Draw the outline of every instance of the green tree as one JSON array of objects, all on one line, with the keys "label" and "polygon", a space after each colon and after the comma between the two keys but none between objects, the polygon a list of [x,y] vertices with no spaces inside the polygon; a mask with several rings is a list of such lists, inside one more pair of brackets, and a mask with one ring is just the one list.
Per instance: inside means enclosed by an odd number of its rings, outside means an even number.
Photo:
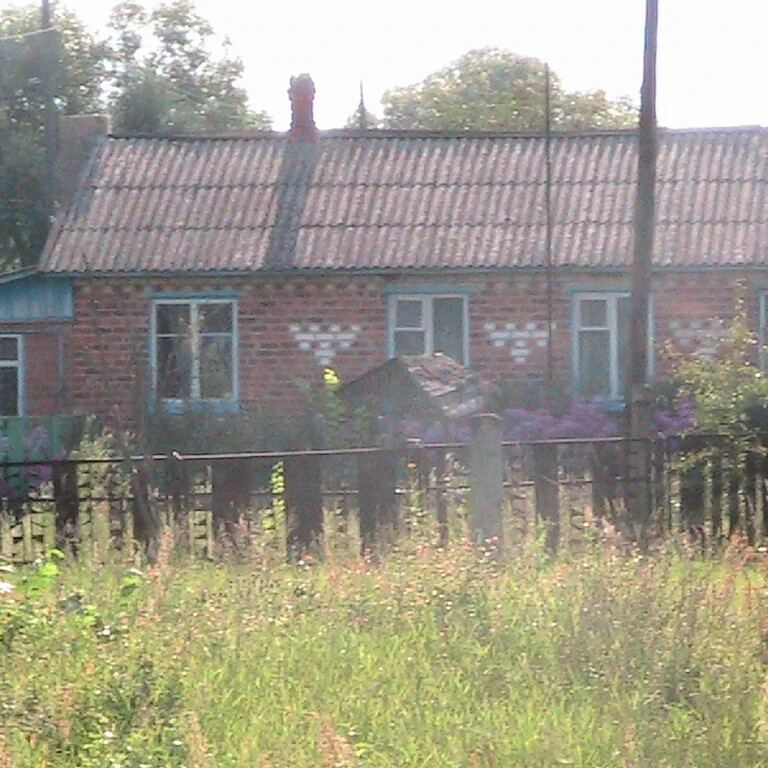
[{"label": "green tree", "polygon": [[0,269],[34,263],[47,236],[50,214],[45,149],[43,76],[47,60],[53,63],[55,103],[59,114],[82,114],[110,110],[117,130],[146,133],[186,132],[269,127],[269,117],[250,108],[245,91],[238,85],[243,69],[241,61],[231,56],[226,41],[219,43],[209,23],[198,14],[190,0],[170,0],[150,13],[138,3],[127,0],[113,10],[111,20],[112,33],[109,40],[98,40],[75,14],[56,1],[52,5],[52,20],[56,31],[40,33],[40,7],[38,1],[0,11]]},{"label": "green tree", "polygon": [[[545,123],[545,99],[546,65],[542,61],[495,48],[486,48],[470,51],[447,67],[430,75],[421,83],[387,91],[382,100],[384,107],[383,127],[397,129],[450,130],[542,131]],[[552,128],[563,130],[577,130],[633,127],[637,122],[637,110],[629,99],[609,100],[603,91],[581,92],[566,92],[555,72],[550,74]]]},{"label": "green tree", "polygon": [[101,87],[105,73],[106,48],[93,37],[76,15],[56,4],[52,9],[56,31],[40,33],[40,4],[34,4],[0,11],[0,268],[31,263],[38,255],[47,233],[49,217],[47,187],[45,176],[44,103],[43,75],[48,63],[52,63],[57,110],[65,114],[90,112],[99,108]]},{"label": "green tree", "polygon": [[119,131],[142,133],[177,132],[203,132],[253,128],[268,129],[272,123],[266,113],[251,110],[245,90],[237,84],[244,72],[241,60],[231,55],[227,38],[219,42],[210,24],[198,14],[191,0],[172,0],[149,12],[139,3],[127,0],[113,8],[110,21],[111,37],[112,92],[110,100],[115,128]]}]

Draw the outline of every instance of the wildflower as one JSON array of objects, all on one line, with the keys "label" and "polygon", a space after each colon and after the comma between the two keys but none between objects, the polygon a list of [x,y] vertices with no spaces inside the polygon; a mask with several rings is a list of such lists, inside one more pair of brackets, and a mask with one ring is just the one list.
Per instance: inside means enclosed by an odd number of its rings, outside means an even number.
[{"label": "wildflower", "polygon": [[6,594],[10,593],[13,589],[13,585],[7,582],[0,582],[0,594]]}]

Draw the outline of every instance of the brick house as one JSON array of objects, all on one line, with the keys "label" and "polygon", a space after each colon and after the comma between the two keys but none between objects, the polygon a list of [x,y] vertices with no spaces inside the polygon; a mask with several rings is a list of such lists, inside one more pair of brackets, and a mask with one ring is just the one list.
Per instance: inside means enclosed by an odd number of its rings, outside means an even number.
[{"label": "brick house", "polygon": [[[102,124],[85,121],[75,133],[78,155],[86,156],[76,189],[58,216],[36,270],[0,278],[0,402],[3,414],[66,411],[131,414],[144,404],[178,411],[202,402],[225,410],[249,407],[290,408],[298,394],[296,381],[316,377],[329,365],[346,381],[394,355],[442,351],[492,377],[509,382],[541,382],[551,364],[557,380],[577,397],[619,402],[623,389],[636,165],[636,136],[624,131],[552,137],[551,234],[553,266],[547,269],[545,139],[532,135],[358,131],[316,132],[312,116],[313,85],[303,76],[292,83],[293,125],[287,134],[237,134],[222,136],[135,137],[98,135]],[[721,324],[733,315],[740,296],[761,334],[768,324],[768,129],[755,128],[661,131],[651,328],[656,366],[665,341],[694,354],[715,351]]]}]

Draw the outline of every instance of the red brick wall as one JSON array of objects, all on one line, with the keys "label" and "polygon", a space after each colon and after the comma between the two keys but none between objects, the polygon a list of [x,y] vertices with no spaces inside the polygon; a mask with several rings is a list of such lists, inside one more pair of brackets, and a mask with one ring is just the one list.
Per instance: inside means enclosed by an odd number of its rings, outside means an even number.
[{"label": "red brick wall", "polygon": [[67,324],[45,323],[26,324],[18,323],[8,323],[0,326],[0,335],[11,334],[22,336],[24,368],[22,375],[24,379],[24,398],[27,415],[45,415],[66,410],[65,379],[61,374],[60,361],[64,359],[64,341],[67,331]]},{"label": "red brick wall", "polygon": [[[469,297],[471,364],[493,378],[527,382],[545,379],[547,354],[546,276],[537,272],[513,276],[489,274],[469,277],[395,278],[356,276],[322,277],[114,279],[94,278],[76,280],[75,319],[66,332],[66,373],[71,402],[75,410],[108,414],[125,422],[131,419],[146,399],[149,386],[148,341],[152,296],[163,293],[200,295],[227,292],[238,295],[240,384],[240,401],[275,408],[287,407],[299,397],[298,380],[319,380],[326,362],[346,380],[387,359],[387,291],[458,285]],[[696,276],[668,275],[654,281],[654,327],[657,350],[670,338],[681,348],[704,348],[712,334],[706,326],[711,319],[732,317],[739,296],[745,296],[748,309],[755,315],[756,297],[753,287],[761,279],[733,271],[702,273]],[[566,390],[571,380],[571,307],[573,290],[629,289],[628,275],[588,276],[559,275],[553,290],[553,354],[556,379]],[[46,382],[55,381],[50,370],[29,375],[34,385],[34,407],[42,410],[54,404],[56,399],[44,392]],[[321,351],[321,343],[329,343],[334,353],[331,359]],[[40,359],[54,359],[51,352],[40,352]]]},{"label": "red brick wall", "polygon": [[654,327],[656,343],[657,373],[663,376],[666,354],[665,346],[671,346],[676,352],[705,354],[716,353],[724,336],[723,328],[736,314],[740,301],[754,330],[758,328],[758,296],[756,288],[765,284],[759,275],[727,271],[693,274],[673,274],[655,282],[653,302]]}]

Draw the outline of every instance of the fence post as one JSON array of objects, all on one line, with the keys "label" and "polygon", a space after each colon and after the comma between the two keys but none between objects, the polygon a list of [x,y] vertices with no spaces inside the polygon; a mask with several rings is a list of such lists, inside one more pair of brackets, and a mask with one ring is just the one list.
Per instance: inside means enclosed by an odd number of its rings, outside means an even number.
[{"label": "fence post", "polygon": [[705,534],[704,525],[705,488],[704,481],[704,462],[701,456],[703,443],[700,437],[690,436],[684,439],[681,448],[682,460],[685,465],[680,474],[680,509],[682,521],[687,531],[699,537],[703,547]]},{"label": "fence post", "polygon": [[77,554],[77,527],[79,507],[79,499],[77,473],[77,463],[69,461],[70,462],[58,462],[53,465],[53,487],[55,510],[55,546],[64,552],[70,546],[73,554]]},{"label": "fence post", "polygon": [[364,554],[374,548],[381,524],[393,530],[397,527],[396,466],[396,455],[394,451],[383,449],[377,452],[360,454],[358,458],[358,505],[361,546],[361,553]]},{"label": "fence post", "polygon": [[719,542],[722,537],[723,524],[723,507],[724,476],[723,469],[722,450],[720,445],[716,444],[712,457],[711,472],[711,524],[712,536],[715,543]]},{"label": "fence post", "polygon": [[760,528],[757,516],[758,511],[757,507],[758,491],[757,493],[758,471],[760,455],[754,451],[750,450],[745,454],[744,463],[744,486],[745,508],[745,532],[750,546],[755,544],[757,529]]},{"label": "fence post", "polygon": [[174,451],[168,456],[167,463],[167,492],[170,496],[171,504],[172,519],[175,526],[181,525],[185,518],[186,493],[187,489],[185,479],[186,467],[183,463],[181,455]]},{"label": "fence post", "polygon": [[136,463],[131,469],[132,505],[134,539],[143,546],[146,552],[148,561],[152,563],[156,562],[160,530],[160,522],[155,510],[152,509],[150,501],[150,485],[151,467],[149,458],[144,458]]},{"label": "fence post", "polygon": [[448,544],[449,529],[448,524],[448,515],[446,495],[446,486],[447,468],[446,453],[444,449],[439,449],[437,453],[435,465],[436,497],[436,508],[438,535],[439,546],[444,549]]},{"label": "fence post", "polygon": [[503,554],[503,529],[504,481],[501,418],[494,414],[484,413],[475,415],[472,420],[472,436],[469,452],[470,486],[469,506],[471,523],[476,543],[485,546],[491,545],[497,557]]},{"label": "fence post", "polygon": [[289,562],[295,562],[308,552],[320,555],[323,529],[322,473],[320,456],[286,456],[284,463],[286,534],[286,555]]},{"label": "fence post", "polygon": [[240,548],[242,544],[239,527],[242,509],[246,507],[250,496],[250,466],[241,459],[235,459],[224,461],[219,459],[211,462],[211,474],[213,485],[211,500],[211,508],[214,536],[223,534],[236,549]]},{"label": "fence post", "polygon": [[110,540],[117,551],[122,550],[126,543],[127,519],[126,506],[124,490],[121,486],[120,467],[111,464],[106,471],[106,489],[108,509],[108,525]]},{"label": "fence post", "polygon": [[592,480],[592,511],[593,517],[598,526],[602,527],[607,510],[607,502],[611,495],[611,489],[609,484],[607,463],[600,444],[592,442],[590,457]]},{"label": "fence post", "polygon": [[559,484],[558,479],[558,452],[556,443],[538,443],[533,446],[534,452],[534,487],[537,513],[544,520],[546,537],[546,549],[554,555],[558,549],[560,534]]},{"label": "fence post", "polygon": [[[768,534],[768,456],[763,455],[759,465],[760,505],[760,537],[763,541]],[[766,447],[763,440],[762,447],[764,451]]]},{"label": "fence post", "polygon": [[657,518],[659,522],[659,532],[663,534],[665,529],[666,487],[665,483],[666,467],[666,449],[665,440],[657,438],[652,440],[649,445],[652,455],[651,461],[652,477],[652,512]]},{"label": "fence post", "polygon": [[740,488],[740,477],[741,475],[739,463],[741,459],[741,453],[738,446],[732,446],[728,452],[728,484],[727,488],[728,504],[728,519],[729,525],[728,536],[732,537],[738,529],[741,521],[739,492]]}]

